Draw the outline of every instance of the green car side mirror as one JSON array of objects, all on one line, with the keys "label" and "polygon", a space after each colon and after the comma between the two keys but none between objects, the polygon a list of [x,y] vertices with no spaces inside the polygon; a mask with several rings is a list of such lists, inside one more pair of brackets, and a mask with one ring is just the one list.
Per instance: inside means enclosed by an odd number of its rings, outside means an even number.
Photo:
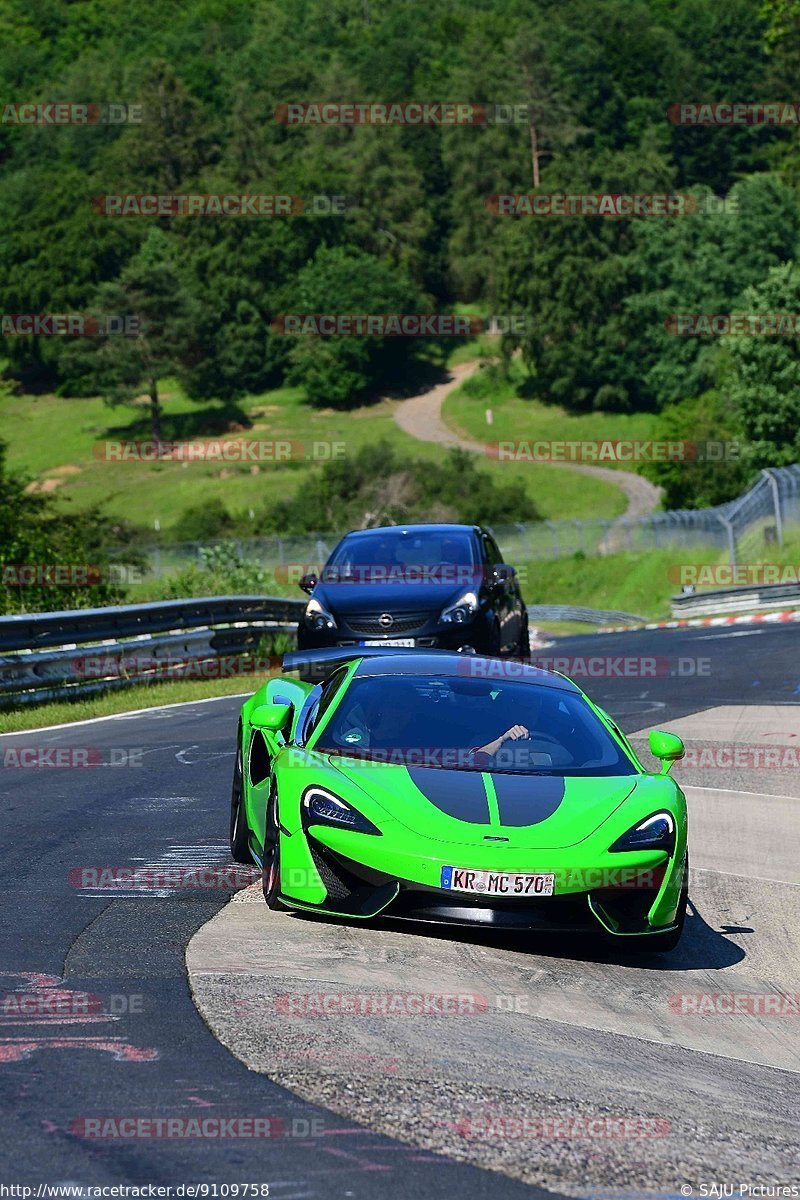
[{"label": "green car side mirror", "polygon": [[258,706],[250,716],[250,723],[255,728],[271,732],[280,732],[288,724],[292,710],[291,705],[283,703],[266,703]]},{"label": "green car side mirror", "polygon": [[685,756],[685,748],[682,739],[674,734],[664,731],[652,730],[649,735],[649,748],[653,756],[661,760],[662,766],[660,774],[668,774],[674,762]]}]

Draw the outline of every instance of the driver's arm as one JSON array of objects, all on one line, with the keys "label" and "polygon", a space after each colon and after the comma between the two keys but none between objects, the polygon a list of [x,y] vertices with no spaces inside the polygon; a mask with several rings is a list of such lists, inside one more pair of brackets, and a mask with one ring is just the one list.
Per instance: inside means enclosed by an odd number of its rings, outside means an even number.
[{"label": "driver's arm", "polygon": [[518,724],[513,726],[508,730],[492,741],[482,746],[477,748],[476,752],[491,755],[495,755],[506,740],[515,740],[529,737],[529,732],[527,728]]}]

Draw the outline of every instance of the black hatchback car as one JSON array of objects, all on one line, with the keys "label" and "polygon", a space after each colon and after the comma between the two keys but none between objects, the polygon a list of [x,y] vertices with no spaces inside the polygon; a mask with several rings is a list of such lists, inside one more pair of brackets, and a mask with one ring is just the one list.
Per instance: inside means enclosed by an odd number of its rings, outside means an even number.
[{"label": "black hatchback car", "polygon": [[334,550],[319,577],[312,573],[302,576],[299,586],[311,595],[298,629],[299,650],[336,646],[399,646],[441,648],[450,650],[471,649],[482,654],[508,654],[527,656],[529,649],[528,619],[515,568],[505,563],[492,534],[480,526],[445,524],[425,524],[376,528],[347,533]]}]

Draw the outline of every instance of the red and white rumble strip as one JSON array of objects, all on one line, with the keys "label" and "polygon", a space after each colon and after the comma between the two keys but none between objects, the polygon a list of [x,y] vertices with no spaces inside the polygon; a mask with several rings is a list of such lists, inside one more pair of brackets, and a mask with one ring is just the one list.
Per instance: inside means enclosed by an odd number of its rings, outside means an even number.
[{"label": "red and white rumble strip", "polygon": [[676,628],[706,626],[725,626],[755,623],[775,623],[800,621],[800,609],[787,611],[752,614],[742,614],[704,618],[679,619],[636,625],[600,628],[595,632],[602,633],[629,632],[635,630],[651,630],[663,628]]}]

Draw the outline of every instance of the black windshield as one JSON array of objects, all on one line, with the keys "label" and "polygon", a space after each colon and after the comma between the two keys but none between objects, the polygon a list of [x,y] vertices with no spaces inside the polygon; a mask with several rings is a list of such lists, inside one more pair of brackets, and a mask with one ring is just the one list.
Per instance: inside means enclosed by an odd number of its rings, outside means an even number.
[{"label": "black windshield", "polygon": [[472,770],[508,771],[513,773],[559,775],[629,775],[638,770],[580,694],[540,685],[503,680],[495,683],[484,679],[395,675],[356,678],[328,722],[324,723],[315,748],[338,754],[412,766],[436,766]]},{"label": "black windshield", "polygon": [[340,582],[355,577],[374,580],[415,577],[426,578],[448,582],[452,571],[471,572],[476,569],[473,541],[468,531],[440,531],[436,530],[408,531],[397,530],[363,534],[345,539],[336,549],[324,569],[322,577],[325,582]]}]

